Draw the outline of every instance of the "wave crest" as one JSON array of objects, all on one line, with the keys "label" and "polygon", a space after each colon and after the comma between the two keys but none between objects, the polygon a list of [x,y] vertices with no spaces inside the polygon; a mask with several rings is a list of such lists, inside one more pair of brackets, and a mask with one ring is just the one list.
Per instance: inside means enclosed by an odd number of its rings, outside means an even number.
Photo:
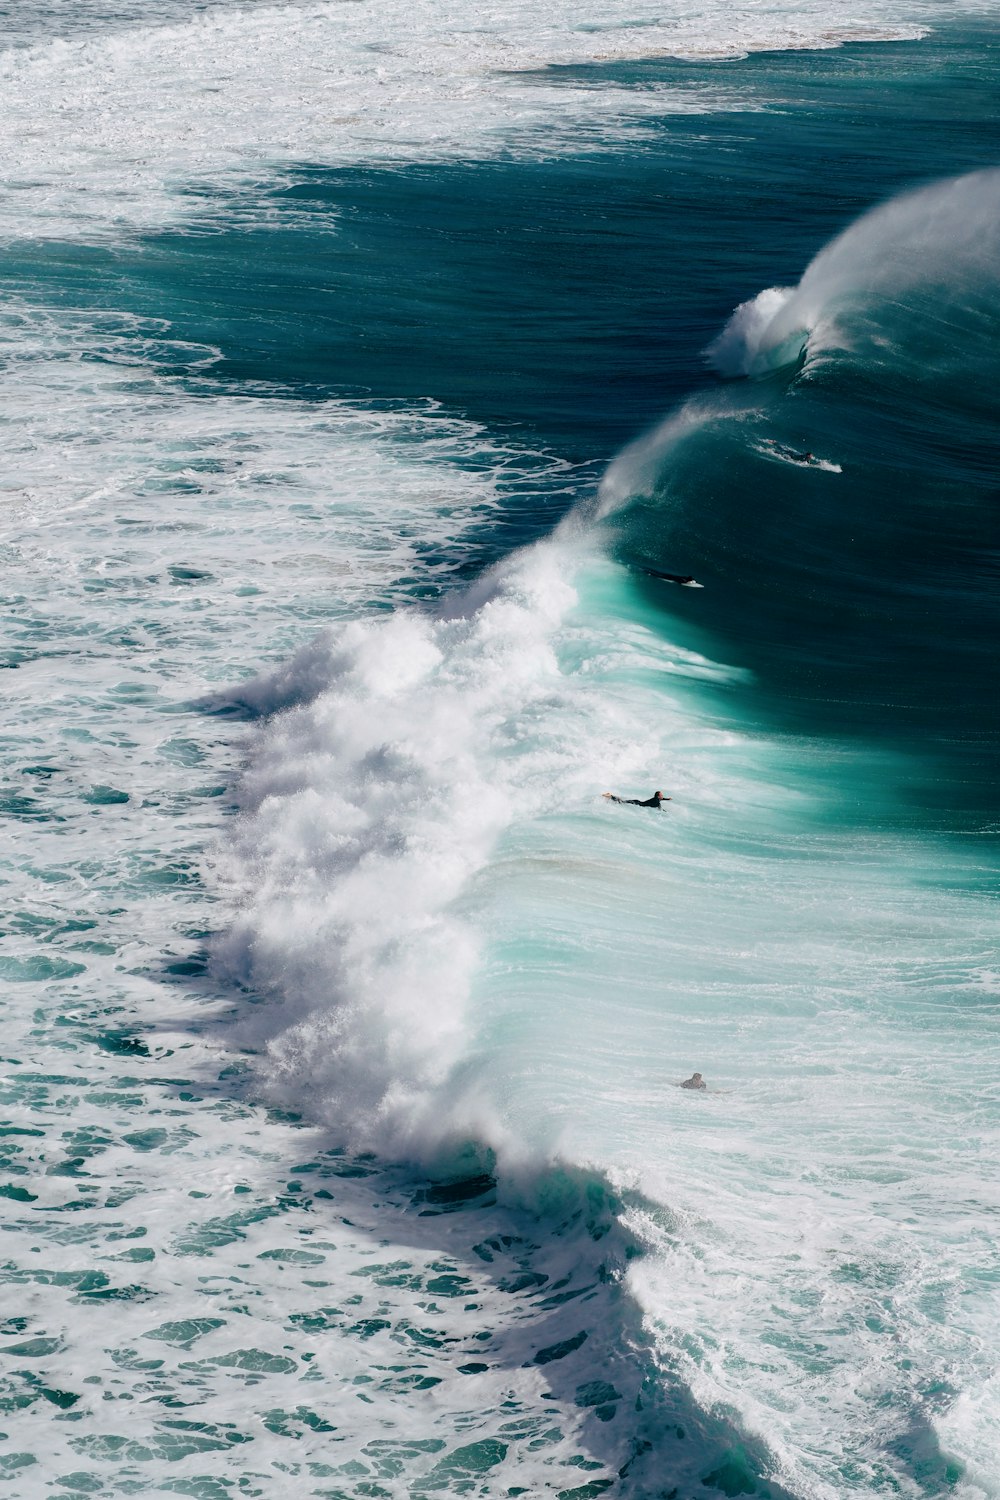
[{"label": "wave crest", "polygon": [[836,347],[903,348],[926,344],[925,334],[943,320],[950,324],[966,315],[981,316],[984,295],[994,305],[1000,280],[1000,169],[991,169],[945,180],[892,199],[859,218],[815,257],[794,289],[772,287],[738,306],[723,331],[706,351],[713,368],[724,377],[758,377],[797,362],[807,350],[812,356]]},{"label": "wave crest", "polygon": [[[773,323],[795,293],[793,288],[771,287],[738,306],[723,330],[709,346],[706,352],[712,367],[721,375],[728,377],[748,376],[761,373],[761,365],[775,368],[769,356],[773,348],[768,336]],[[803,331],[803,342],[807,334]]]}]

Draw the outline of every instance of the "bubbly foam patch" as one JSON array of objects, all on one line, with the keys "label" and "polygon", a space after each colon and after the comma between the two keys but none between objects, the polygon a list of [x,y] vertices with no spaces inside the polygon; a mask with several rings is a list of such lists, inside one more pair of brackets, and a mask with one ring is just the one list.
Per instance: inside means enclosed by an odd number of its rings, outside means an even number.
[{"label": "bubbly foam patch", "polygon": [[76,1010],[55,1006],[51,990],[33,988],[32,998],[59,1029],[62,1072],[52,1074],[50,1028],[8,1008],[7,1046],[19,1054],[0,1074],[5,1110],[2,1248],[10,1297],[0,1328],[0,1394],[10,1414],[2,1461],[11,1494],[28,1497],[56,1484],[70,1493],[219,1495],[238,1485],[253,1493],[358,1494],[389,1484],[432,1495],[477,1480],[491,1487],[574,1488],[580,1476],[606,1481],[636,1456],[632,1438],[644,1374],[622,1337],[622,1248],[598,1210],[574,1232],[573,1215],[551,1216],[545,1228],[497,1204],[488,1182],[449,1192],[336,1150],[317,1132],[285,1123],[241,1097],[239,1079],[200,1028],[190,995],[176,1004],[177,1033],[165,1026],[141,1044],[118,1028],[96,1031],[98,995],[84,986]]},{"label": "bubbly foam patch", "polygon": [[[470,1188],[470,1204],[331,1147],[330,1137],[269,1113],[231,1026],[233,1009],[253,1005],[208,974],[207,940],[224,912],[204,860],[235,811],[229,792],[247,745],[246,732],[206,701],[253,664],[289,654],[324,621],[364,612],[373,643],[365,679],[389,700],[429,666],[406,642],[419,617],[388,615],[385,606],[448,581],[407,536],[454,543],[508,494],[518,460],[474,425],[438,411],[291,400],[272,390],[237,398],[212,384],[213,349],[173,341],[168,327],[115,314],[51,312],[25,305],[5,315],[0,376],[7,440],[0,513],[5,608],[0,663],[6,694],[0,809],[9,828],[0,879],[17,897],[4,920],[0,974],[5,996],[0,1249],[12,1294],[0,1330],[0,1394],[9,1415],[1,1469],[15,1495],[58,1484],[68,1492],[224,1494],[238,1481],[253,1494],[404,1483],[434,1492],[477,1475],[563,1489],[629,1461],[637,1369],[620,1350],[611,1246],[540,1245],[529,1220],[494,1205],[489,1182]],[[427,811],[426,910],[462,875],[433,820],[445,803],[431,791]],[[602,1380],[619,1393],[611,1425],[575,1393]],[[537,478],[563,483],[566,467],[528,453],[523,477],[537,500]],[[413,918],[415,905],[375,878],[374,908]],[[461,760],[453,710],[436,725]],[[319,849],[325,826],[287,828]],[[311,647],[329,685],[330,651]],[[516,667],[516,630],[505,648]]]},{"label": "bubbly foam patch", "polygon": [[837,45],[849,36],[917,37],[923,32],[886,5],[886,24],[857,27],[849,14],[839,30],[828,6],[789,4],[767,13],[708,5],[679,18],[643,1],[628,28],[612,26],[584,0],[565,0],[558,6],[507,3],[485,18],[452,0],[417,0],[397,16],[373,0],[208,11],[183,24],[156,24],[160,12],[150,6],[147,25],[104,35],[55,41],[0,54],[5,109],[0,124],[0,176],[8,187],[0,234],[102,239],[175,221],[213,222],[218,192],[244,200],[248,214],[268,216],[259,199],[280,180],[294,180],[296,165],[425,160],[516,151],[548,156],[628,138],[648,116],[732,107],[731,96],[705,86],[636,90],[575,80],[571,86],[536,73],[549,65],[641,56],[734,55],[750,49]]},{"label": "bubbly foam patch", "polygon": [[[306,620],[384,605],[412,588],[442,585],[467,554],[460,537],[492,514],[523,480],[536,493],[559,493],[572,478],[568,463],[494,443],[476,423],[448,415],[432,401],[416,405],[292,400],[280,388],[264,386],[236,395],[210,378],[217,350],[176,340],[166,324],[115,312],[58,311],[16,303],[6,308],[0,333],[8,459],[0,485],[11,587],[21,561],[54,591],[87,587],[126,607],[170,580],[187,588],[161,598],[197,615],[208,592],[220,610],[275,593],[274,604],[254,607],[272,614],[276,637],[242,641],[240,665],[295,648]],[[52,606],[51,628],[64,609]],[[285,593],[293,577],[297,600]],[[212,631],[208,618],[193,631]]]}]

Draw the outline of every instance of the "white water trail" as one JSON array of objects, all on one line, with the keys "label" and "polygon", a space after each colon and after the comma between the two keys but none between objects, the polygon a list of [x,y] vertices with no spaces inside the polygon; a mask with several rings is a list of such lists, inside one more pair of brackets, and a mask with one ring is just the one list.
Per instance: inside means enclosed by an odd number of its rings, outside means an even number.
[{"label": "white water trail", "polygon": [[383,620],[359,621],[305,649],[275,679],[240,689],[240,696],[263,705],[301,692],[313,700],[276,717],[267,731],[245,785],[243,834],[231,854],[231,878],[253,891],[220,951],[232,972],[284,1001],[277,1016],[265,1013],[263,1030],[273,1032],[267,1069],[271,1086],[292,1100],[309,1088],[313,1112],[357,1143],[411,1156],[464,1128],[460,1110],[434,1122],[434,1094],[459,1060],[464,1040],[464,1006],[479,950],[474,931],[452,908],[518,807],[538,812],[551,794],[552,753],[543,745],[526,751],[520,723],[550,707],[560,679],[548,635],[576,598],[558,573],[566,558],[543,545],[494,576],[491,596],[466,616],[447,618],[405,611]]}]

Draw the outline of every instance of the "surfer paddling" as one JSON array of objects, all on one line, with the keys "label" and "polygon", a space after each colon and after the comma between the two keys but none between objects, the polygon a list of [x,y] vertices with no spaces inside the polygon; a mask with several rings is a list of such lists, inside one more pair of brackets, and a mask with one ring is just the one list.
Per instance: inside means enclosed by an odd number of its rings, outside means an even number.
[{"label": "surfer paddling", "polygon": [[680,1083],[679,1087],[686,1090],[707,1090],[707,1086],[700,1072],[695,1072],[692,1077]]},{"label": "surfer paddling", "polygon": [[662,581],[673,583],[682,587],[693,588],[700,588],[704,587],[691,575],[682,575],[666,572],[644,566],[643,571],[649,576]]},{"label": "surfer paddling", "polygon": [[840,466],[819,458],[812,451],[801,451],[779,443],[772,439],[764,439],[757,451],[794,465],[825,469],[832,472],[840,472]]},{"label": "surfer paddling", "polygon": [[666,796],[658,789],[649,799],[629,799],[623,798],[611,792],[606,792],[602,795],[606,799],[622,805],[634,805],[659,809],[664,801],[673,800]]}]

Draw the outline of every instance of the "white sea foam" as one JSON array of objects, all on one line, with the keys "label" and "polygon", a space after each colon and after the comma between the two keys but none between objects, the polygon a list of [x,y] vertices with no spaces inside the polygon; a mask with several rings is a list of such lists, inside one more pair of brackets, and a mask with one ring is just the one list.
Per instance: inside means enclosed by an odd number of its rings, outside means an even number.
[{"label": "white sea foam", "polygon": [[859,26],[848,9],[842,26],[828,4],[787,3],[764,12],[710,4],[676,17],[643,0],[628,28],[612,25],[586,0],[562,0],[558,6],[506,2],[485,16],[453,0],[417,0],[398,12],[370,0],[332,3],[208,10],[185,24],[133,26],[116,33],[54,41],[0,54],[0,176],[7,188],[0,234],[103,239],[169,222],[213,220],[218,192],[246,201],[248,211],[266,216],[260,195],[305,165],[489,156],[514,151],[545,157],[628,137],[648,116],[733,107],[732,94],[705,84],[637,90],[539,74],[545,67],[647,56],[725,56],[756,49],[836,45],[849,36],[919,37],[905,6],[884,5],[884,15]]},{"label": "white sea foam", "polygon": [[[474,936],[449,908],[487,858],[512,809],[508,778],[497,762],[519,717],[537,711],[555,684],[545,625],[573,599],[540,552],[518,578],[467,620],[432,622],[422,615],[399,613],[383,623],[350,625],[323,649],[326,687],[310,705],[278,718],[259,749],[244,795],[249,802],[237,888],[257,887],[225,946],[231,961],[246,954],[249,983],[284,997],[283,1032],[271,1056],[291,1099],[308,1083],[322,1115],[358,1144],[412,1153],[430,1092],[449,1078],[466,1040],[462,1012],[477,954]],[[316,679],[312,650],[298,659],[309,683]]]},{"label": "white sea foam", "polygon": [[[341,1157],[322,1136],[269,1117],[230,1029],[216,1029],[235,997],[204,974],[204,940],[221,912],[202,876],[203,851],[218,840],[247,734],[204,701],[260,661],[288,654],[322,622],[363,611],[371,648],[357,662],[387,702],[405,690],[407,633],[423,631],[419,616],[386,614],[410,580],[426,590],[442,577],[403,533],[449,545],[494,509],[521,461],[475,426],[436,410],[297,400],[267,389],[239,398],[212,383],[213,350],[171,341],[168,327],[111,313],[54,313],[24,305],[5,317],[0,372],[6,454],[0,517],[4,586],[4,815],[18,836],[5,842],[0,880],[18,899],[6,922],[0,972],[5,998],[2,1260],[17,1297],[3,1326],[3,1397],[15,1403],[2,1458],[11,1494],[28,1497],[59,1481],[78,1491],[135,1484],[145,1493],[220,1493],[238,1477],[273,1492],[332,1483],[437,1482],[489,1427],[489,1468],[565,1488],[592,1450],[571,1388],[543,1407],[555,1383],[537,1364],[536,1288],[548,1278],[589,1293],[596,1269],[558,1245],[518,1293],[533,1247],[513,1238],[510,1212],[480,1213],[460,1244],[409,1200],[414,1184]],[[429,788],[424,895],[376,881],[374,911],[397,897],[403,920],[460,881],[469,857],[447,848],[447,806]],[[566,466],[524,453],[526,475],[563,483]],[[460,708],[435,718],[459,762]],[[314,834],[299,822],[301,869],[326,832],[319,819]],[[496,625],[512,671],[519,667],[516,631]],[[593,1341],[615,1365],[615,1323]],[[418,1043],[393,1057],[401,1077],[411,1056],[427,1068]],[[300,919],[287,933],[293,957],[307,938]],[[328,687],[330,651],[310,653]],[[433,1390],[435,1434],[427,1436],[427,1392]],[[52,1422],[61,1401],[74,1420]],[[473,1254],[477,1235],[496,1243]]]},{"label": "white sea foam", "polygon": [[[240,1101],[242,1058],[208,1023],[233,994],[208,979],[171,991],[164,959],[184,963],[220,914],[201,881],[204,843],[218,838],[224,785],[248,741],[189,701],[294,648],[332,615],[365,614],[230,697],[279,714],[260,734],[237,833],[216,869],[237,912],[225,956],[273,999],[249,1027],[276,1098],[415,1157],[474,1130],[516,1167],[594,1163],[647,1195],[631,1222],[658,1255],[632,1281],[665,1358],[687,1376],[706,1413],[727,1407],[768,1438],[774,1470],[817,1497],[845,1454],[871,1482],[877,1460],[857,1428],[877,1404],[891,1438],[914,1416],[970,1459],[964,1495],[995,1492],[995,1427],[977,1342],[996,1249],[984,1235],[966,1252],[992,1188],[992,1126],[954,1133],[989,1058],[990,1018],[955,1033],[946,995],[988,995],[989,943],[971,903],[913,890],[868,884],[865,912],[837,902],[887,851],[861,846],[849,871],[830,846],[774,848],[806,794],[776,749],[706,725],[692,699],[662,693],[664,680],[736,676],[621,614],[621,575],[573,536],[539,548],[439,615],[372,616],[400,598],[399,574],[435,581],[401,527],[449,541],[493,507],[511,461],[479,428],[436,411],[233,397],[211,385],[212,349],[171,346],[168,328],[23,310],[9,326],[3,555],[12,646],[6,723],[19,836],[7,873],[24,897],[3,961],[24,996],[6,1021],[6,1103],[46,1139],[16,1138],[10,1178],[39,1192],[1,1231],[27,1327],[6,1329],[22,1448],[7,1476],[28,1496],[37,1477],[92,1490],[117,1481],[217,1493],[238,1479],[263,1488],[450,1483],[430,1445],[461,1451],[487,1424],[499,1447],[489,1485],[572,1488],[595,1463],[571,1375],[536,1364],[538,1304],[470,1275],[470,1247],[422,1218],[415,1229],[381,1177],[370,1199],[343,1185],[321,1142]],[[560,149],[633,127],[636,97],[501,75],[545,62],[836,42],[827,19],[708,13],[678,24],[609,31],[588,12],[508,11],[495,22],[419,6],[396,29],[373,7],[310,6],[212,15],[186,25],[54,45],[4,57],[3,175],[21,188],[5,232],[107,237],[205,212],[211,190],[272,181],[300,161],[400,160],[477,151]],[[601,805],[596,788],[649,791],[650,767],[676,798],[664,817]],[[599,1285],[526,1245],[522,1257],[594,1311]],[[736,1092],[700,1100],[664,1087],[697,1063]],[[963,1401],[938,1416],[932,1386],[952,1358],[969,1381]],[[98,1050],[95,1033],[145,1027],[152,1057]],[[899,1079],[858,1073],[856,1036],[877,1036]],[[501,1213],[485,1218],[479,1266],[514,1257]],[[927,1096],[938,1100],[929,1165],[910,1146]],[[492,1361],[473,1386],[456,1369],[456,1350]],[[702,1494],[701,1446],[672,1471]],[[77,1399],[64,1421],[39,1383]],[[302,1191],[303,1178],[339,1195],[337,1208]],[[893,1384],[898,1348],[917,1373]],[[897,1047],[889,1016],[915,1028]],[[953,989],[941,992],[941,938]]]}]

